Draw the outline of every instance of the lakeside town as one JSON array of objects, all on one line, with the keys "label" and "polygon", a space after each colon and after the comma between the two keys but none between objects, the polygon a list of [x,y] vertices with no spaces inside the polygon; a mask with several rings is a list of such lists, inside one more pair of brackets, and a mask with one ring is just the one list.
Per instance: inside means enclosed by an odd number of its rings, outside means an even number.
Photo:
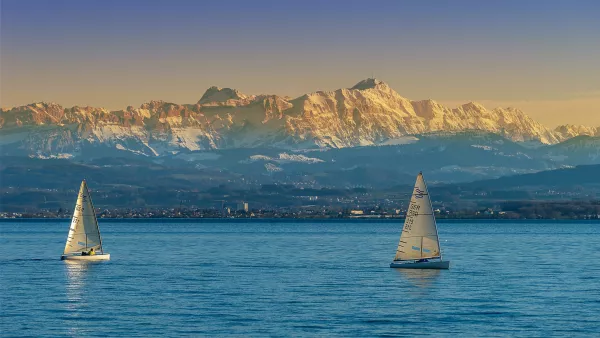
[{"label": "lakeside town", "polygon": [[[250,218],[321,219],[331,219],[335,218],[348,219],[405,219],[406,209],[383,207],[376,205],[357,208],[312,206],[265,209],[267,208],[254,209],[250,208],[248,202],[242,202],[232,206],[224,206],[220,208],[150,208],[106,209],[96,208],[97,218],[104,219],[198,218]],[[488,207],[469,209],[433,208],[437,219],[567,219],[582,220],[600,219],[600,201],[536,202],[513,202],[501,204],[494,208]],[[71,218],[72,210],[60,208],[56,210],[45,209],[28,212],[0,212],[0,219],[55,218]]]}]

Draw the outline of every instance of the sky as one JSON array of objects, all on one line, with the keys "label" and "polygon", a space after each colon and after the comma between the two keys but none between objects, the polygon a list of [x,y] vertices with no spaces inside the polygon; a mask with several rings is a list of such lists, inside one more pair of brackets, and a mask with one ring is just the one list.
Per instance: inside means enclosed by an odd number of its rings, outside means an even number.
[{"label": "sky", "polygon": [[276,94],[296,97],[309,92],[350,87],[361,80],[373,76],[384,81],[403,96],[413,100],[432,99],[452,107],[471,101],[480,102],[488,108],[513,105],[548,127],[569,123],[600,127],[600,1],[353,1],[250,1],[56,0],[52,1],[0,0],[0,106],[5,108],[42,101],[56,102],[65,106],[97,106],[115,110],[153,100],[195,104],[210,85],[235,88],[246,94]]}]

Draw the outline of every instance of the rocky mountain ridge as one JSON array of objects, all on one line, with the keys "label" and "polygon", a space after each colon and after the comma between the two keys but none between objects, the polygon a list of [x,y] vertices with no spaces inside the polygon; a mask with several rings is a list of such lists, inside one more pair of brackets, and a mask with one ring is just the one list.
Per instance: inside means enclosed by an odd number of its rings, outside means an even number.
[{"label": "rocky mountain ridge", "polygon": [[600,128],[567,125],[550,130],[515,108],[497,108],[489,110],[477,103],[472,102],[450,109],[432,100],[412,101],[401,96],[384,82],[374,79],[366,79],[349,88],[309,93],[294,99],[275,95],[246,95],[234,89],[214,87],[209,88],[196,104],[178,104],[162,101],[152,101],[135,108],[130,106],[123,110],[111,111],[102,108],[74,106],[68,109],[54,103],[36,103],[0,111],[0,145],[36,156],[74,155],[90,147],[106,147],[149,156],[172,154],[182,150],[198,150],[263,147],[298,148],[340,148],[384,144],[400,140],[406,136],[438,132],[459,132],[467,130],[479,130],[498,134],[517,142],[535,141],[545,144],[553,144],[581,135],[600,136]]}]

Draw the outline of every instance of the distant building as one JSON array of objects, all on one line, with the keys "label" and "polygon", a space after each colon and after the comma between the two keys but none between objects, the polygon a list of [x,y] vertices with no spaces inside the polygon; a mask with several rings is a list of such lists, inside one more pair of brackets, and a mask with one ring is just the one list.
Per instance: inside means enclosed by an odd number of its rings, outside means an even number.
[{"label": "distant building", "polygon": [[247,202],[241,202],[237,204],[237,211],[241,211],[248,212],[249,209],[248,204]]},{"label": "distant building", "polygon": [[362,210],[352,210],[349,212],[353,215],[363,215],[364,213],[364,211]]}]

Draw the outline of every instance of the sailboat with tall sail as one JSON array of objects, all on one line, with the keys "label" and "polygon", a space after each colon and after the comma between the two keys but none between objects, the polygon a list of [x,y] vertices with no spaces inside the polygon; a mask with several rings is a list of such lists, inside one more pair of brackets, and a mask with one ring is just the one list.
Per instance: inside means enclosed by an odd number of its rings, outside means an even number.
[{"label": "sailboat with tall sail", "polygon": [[102,241],[95,212],[86,181],[84,179],[81,184],[64,251],[61,260],[96,261],[109,260],[111,255],[103,251]]},{"label": "sailboat with tall sail", "polygon": [[414,189],[406,215],[405,221],[398,245],[395,257],[389,267],[393,268],[426,269],[449,269],[449,262],[442,259],[436,223],[427,187],[421,172],[417,177]]}]

